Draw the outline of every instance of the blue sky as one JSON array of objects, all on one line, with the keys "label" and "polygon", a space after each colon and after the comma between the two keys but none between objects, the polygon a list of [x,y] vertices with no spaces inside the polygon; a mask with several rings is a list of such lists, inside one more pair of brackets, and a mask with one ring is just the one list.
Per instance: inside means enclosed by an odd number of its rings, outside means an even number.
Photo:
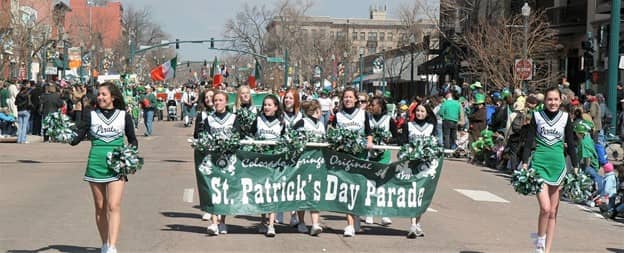
[{"label": "blue sky", "polygon": [[[267,6],[274,6],[273,1],[261,0],[225,0],[221,1],[211,0],[121,0],[124,6],[129,5],[136,7],[150,6],[152,12],[153,20],[161,24],[165,32],[171,35],[173,39],[190,40],[209,39],[210,37],[223,38],[223,28],[226,21],[234,16],[238,10],[245,2],[251,5],[260,5],[265,2]],[[319,16],[326,16],[350,18],[368,18],[370,4],[387,4],[389,17],[398,17],[398,8],[403,4],[407,4],[411,0],[314,0],[314,5],[308,15]],[[178,50],[179,60],[198,60],[211,59],[220,54],[216,51],[205,50],[206,46],[189,44],[185,44]]]}]

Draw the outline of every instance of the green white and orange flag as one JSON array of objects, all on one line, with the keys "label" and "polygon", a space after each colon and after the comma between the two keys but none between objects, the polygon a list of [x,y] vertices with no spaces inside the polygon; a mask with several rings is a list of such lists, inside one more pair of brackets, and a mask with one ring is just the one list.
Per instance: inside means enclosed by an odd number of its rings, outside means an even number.
[{"label": "green white and orange flag", "polygon": [[172,59],[162,64],[151,70],[150,74],[153,81],[162,81],[171,79],[175,77],[175,72],[177,65],[177,56]]}]

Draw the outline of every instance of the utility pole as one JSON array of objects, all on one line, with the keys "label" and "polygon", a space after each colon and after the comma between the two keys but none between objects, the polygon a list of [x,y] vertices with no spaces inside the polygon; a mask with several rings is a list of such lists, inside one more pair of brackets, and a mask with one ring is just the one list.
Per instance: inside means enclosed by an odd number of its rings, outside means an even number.
[{"label": "utility pole", "polygon": [[[621,1],[617,0],[611,2],[611,21],[609,29],[610,33],[609,45],[608,68],[608,104],[609,110],[613,113],[617,112],[616,104],[617,102],[617,90],[618,74],[619,70],[618,66],[619,54],[619,49],[620,17]],[[616,120],[612,120],[609,130],[611,134],[616,134]]]}]

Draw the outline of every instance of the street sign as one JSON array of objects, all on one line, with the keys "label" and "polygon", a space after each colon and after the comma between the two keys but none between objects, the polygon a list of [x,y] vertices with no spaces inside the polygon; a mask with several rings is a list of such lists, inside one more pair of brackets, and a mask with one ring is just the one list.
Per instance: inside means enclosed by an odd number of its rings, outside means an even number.
[{"label": "street sign", "polygon": [[533,66],[533,64],[532,59],[517,59],[516,61],[515,59],[514,71],[516,78],[520,80],[532,80]]},{"label": "street sign", "polygon": [[280,57],[267,57],[267,62],[272,63],[283,63],[284,61],[284,59]]}]

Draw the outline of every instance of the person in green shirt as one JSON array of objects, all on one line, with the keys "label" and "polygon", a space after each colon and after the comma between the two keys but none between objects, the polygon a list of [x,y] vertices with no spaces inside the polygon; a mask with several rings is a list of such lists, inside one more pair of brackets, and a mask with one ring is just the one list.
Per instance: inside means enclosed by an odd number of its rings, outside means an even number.
[{"label": "person in green shirt", "polygon": [[599,165],[598,157],[593,139],[591,138],[591,134],[593,123],[586,120],[582,120],[574,126],[574,130],[579,144],[577,148],[578,149],[579,167],[583,169],[585,173],[589,175],[595,183],[598,192],[602,191],[603,185],[603,180],[602,176],[598,173]]},{"label": "person in green shirt", "polygon": [[0,108],[4,108],[8,107],[7,100],[9,97],[9,92],[7,87],[8,86],[4,83],[0,84]]},{"label": "person in green shirt", "polygon": [[147,85],[146,89],[146,93],[142,100],[143,102],[144,118],[144,122],[146,129],[146,133],[145,131],[144,136],[148,136],[152,135],[153,131],[153,124],[154,114],[156,106],[157,100],[155,95],[153,92],[153,88]]},{"label": "person in green shirt", "polygon": [[454,99],[454,94],[449,91],[445,95],[446,100],[442,104],[438,113],[443,120],[442,125],[444,144],[444,149],[451,149],[455,147],[455,142],[457,138],[457,126],[460,119],[462,107],[458,101]]}]

